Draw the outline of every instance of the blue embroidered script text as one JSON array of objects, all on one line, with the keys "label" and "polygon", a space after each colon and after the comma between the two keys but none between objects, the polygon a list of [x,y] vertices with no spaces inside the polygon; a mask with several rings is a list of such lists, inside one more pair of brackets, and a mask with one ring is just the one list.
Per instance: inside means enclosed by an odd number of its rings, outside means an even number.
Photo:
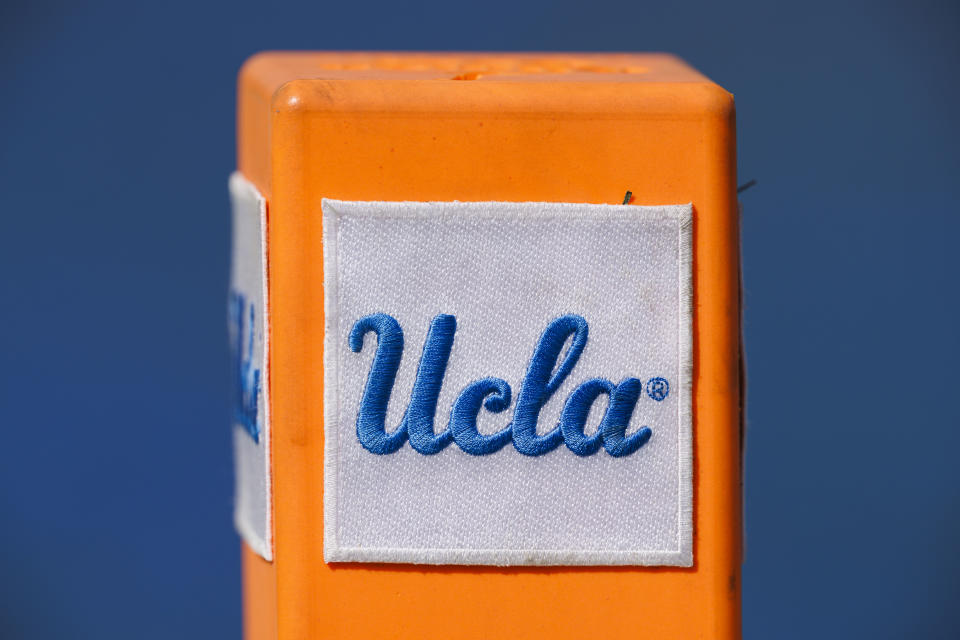
[{"label": "blue embroidered script text", "polygon": [[[571,373],[587,343],[589,325],[582,316],[571,314],[559,317],[550,322],[539,339],[520,388],[511,422],[503,429],[490,435],[478,432],[477,417],[482,408],[497,414],[510,407],[512,396],[511,386],[502,378],[488,377],[472,382],[461,391],[452,407],[447,428],[437,433],[434,427],[438,399],[456,332],[456,318],[442,313],[433,318],[424,345],[408,407],[400,425],[389,433],[385,426],[388,404],[404,349],[403,331],[396,319],[382,312],[362,317],[353,326],[348,339],[350,350],[360,353],[366,333],[373,332],[377,335],[377,347],[360,404],[356,426],[359,442],[370,452],[381,455],[396,452],[408,438],[414,450],[426,455],[437,453],[454,441],[466,454],[481,455],[494,453],[511,441],[516,449],[524,455],[537,456],[550,452],[562,443],[579,456],[590,456],[603,447],[610,456],[623,457],[632,454],[649,441],[653,431],[646,425],[627,437],[626,430],[644,387],[642,380],[628,377],[616,384],[604,378],[591,378],[578,385],[565,401],[558,425],[547,433],[538,434],[537,425],[541,409]],[[584,431],[592,403],[602,394],[609,395],[609,404],[597,430],[588,436]],[[646,383],[647,396],[656,401],[663,401],[669,393],[669,382],[663,377],[654,377]],[[572,337],[571,345],[560,358],[564,345]]]},{"label": "blue embroidered script text", "polygon": [[[234,421],[242,426],[255,442],[259,442],[258,403],[261,370],[253,366],[254,361],[253,352],[254,347],[255,315],[254,305],[250,303],[248,314],[246,299],[242,294],[231,292],[229,303],[232,367],[234,378]],[[248,340],[244,346],[245,333]]]}]

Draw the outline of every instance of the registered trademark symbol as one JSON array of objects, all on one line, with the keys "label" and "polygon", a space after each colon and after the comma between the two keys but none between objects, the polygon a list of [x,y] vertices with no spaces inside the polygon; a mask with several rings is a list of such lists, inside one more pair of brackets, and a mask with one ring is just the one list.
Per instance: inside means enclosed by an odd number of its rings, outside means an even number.
[{"label": "registered trademark symbol", "polygon": [[659,377],[654,377],[647,382],[646,391],[650,398],[658,402],[665,399],[669,392],[669,383],[665,378]]}]

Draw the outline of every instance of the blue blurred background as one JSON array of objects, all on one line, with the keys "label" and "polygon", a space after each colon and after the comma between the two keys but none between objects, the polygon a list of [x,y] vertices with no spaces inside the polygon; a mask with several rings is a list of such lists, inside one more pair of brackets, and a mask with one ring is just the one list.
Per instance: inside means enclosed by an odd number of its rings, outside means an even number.
[{"label": "blue blurred background", "polygon": [[0,362],[0,638],[234,638],[240,635],[239,543],[231,524],[232,467],[227,405],[225,310],[229,233],[226,178],[234,166],[235,73],[247,55],[265,49],[665,50],[677,53],[737,95],[740,181],[756,178],[760,185],[744,193],[743,240],[750,386],[743,611],[746,638],[955,638],[960,636],[960,472],[960,404],[957,400],[960,158],[960,5],[954,1],[722,3],[704,1],[382,2],[63,2],[7,0],[0,5]]}]

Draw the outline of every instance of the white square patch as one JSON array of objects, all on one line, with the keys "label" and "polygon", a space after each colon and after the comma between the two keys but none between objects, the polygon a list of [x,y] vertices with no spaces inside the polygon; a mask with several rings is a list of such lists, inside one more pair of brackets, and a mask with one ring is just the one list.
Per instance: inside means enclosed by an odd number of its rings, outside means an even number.
[{"label": "white square patch", "polygon": [[228,317],[231,353],[232,412],[235,471],[235,496],[234,515],[235,527],[252,550],[267,560],[272,560],[269,382],[268,369],[268,327],[266,293],[266,202],[255,186],[237,172],[230,176],[229,186],[232,208],[233,235]]},{"label": "white square patch", "polygon": [[327,561],[510,565],[692,565],[691,376],[692,372],[691,205],[639,206],[501,202],[405,203],[322,201],[325,284],[325,445],[324,556]]}]

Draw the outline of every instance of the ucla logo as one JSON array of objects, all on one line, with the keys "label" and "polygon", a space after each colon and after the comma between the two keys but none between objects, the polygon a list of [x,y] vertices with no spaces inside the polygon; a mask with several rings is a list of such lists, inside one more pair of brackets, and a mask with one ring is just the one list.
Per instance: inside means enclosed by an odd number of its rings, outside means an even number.
[{"label": "ucla logo", "polygon": [[[632,454],[649,441],[653,431],[646,425],[627,437],[626,430],[644,387],[642,380],[629,377],[616,384],[604,378],[591,378],[578,385],[565,401],[558,426],[543,435],[536,433],[541,409],[570,375],[587,343],[589,326],[582,316],[571,314],[556,318],[548,324],[536,345],[514,406],[513,419],[504,429],[492,434],[481,434],[477,427],[478,413],[484,409],[492,413],[502,413],[512,404],[511,386],[502,378],[488,377],[472,382],[461,391],[451,409],[448,426],[437,434],[434,427],[438,399],[454,339],[456,320],[453,315],[441,314],[433,318],[424,345],[408,407],[400,425],[389,433],[385,426],[388,404],[404,349],[403,330],[391,315],[376,313],[361,318],[353,326],[348,338],[349,349],[358,354],[362,349],[365,335],[373,331],[377,337],[377,347],[360,404],[356,425],[357,437],[364,448],[374,454],[383,455],[395,452],[409,439],[411,446],[421,454],[430,455],[441,451],[452,442],[468,454],[483,455],[494,453],[511,441],[520,454],[539,457],[564,443],[575,455],[589,456],[604,448],[610,456],[623,457]],[[609,404],[597,430],[591,435],[585,434],[585,424],[593,402],[602,394],[609,395]],[[661,376],[646,382],[646,393],[654,401],[663,401],[669,393],[669,382]],[[564,344],[572,337],[571,345],[560,360]]]},{"label": "ucla logo", "polygon": [[[258,403],[261,371],[254,367],[254,356],[255,309],[252,303],[248,306],[244,296],[236,292],[231,292],[229,303],[229,311],[231,330],[231,345],[232,367],[234,379],[234,421],[245,429],[255,442],[259,442]],[[248,336],[244,349],[244,334]]]}]

